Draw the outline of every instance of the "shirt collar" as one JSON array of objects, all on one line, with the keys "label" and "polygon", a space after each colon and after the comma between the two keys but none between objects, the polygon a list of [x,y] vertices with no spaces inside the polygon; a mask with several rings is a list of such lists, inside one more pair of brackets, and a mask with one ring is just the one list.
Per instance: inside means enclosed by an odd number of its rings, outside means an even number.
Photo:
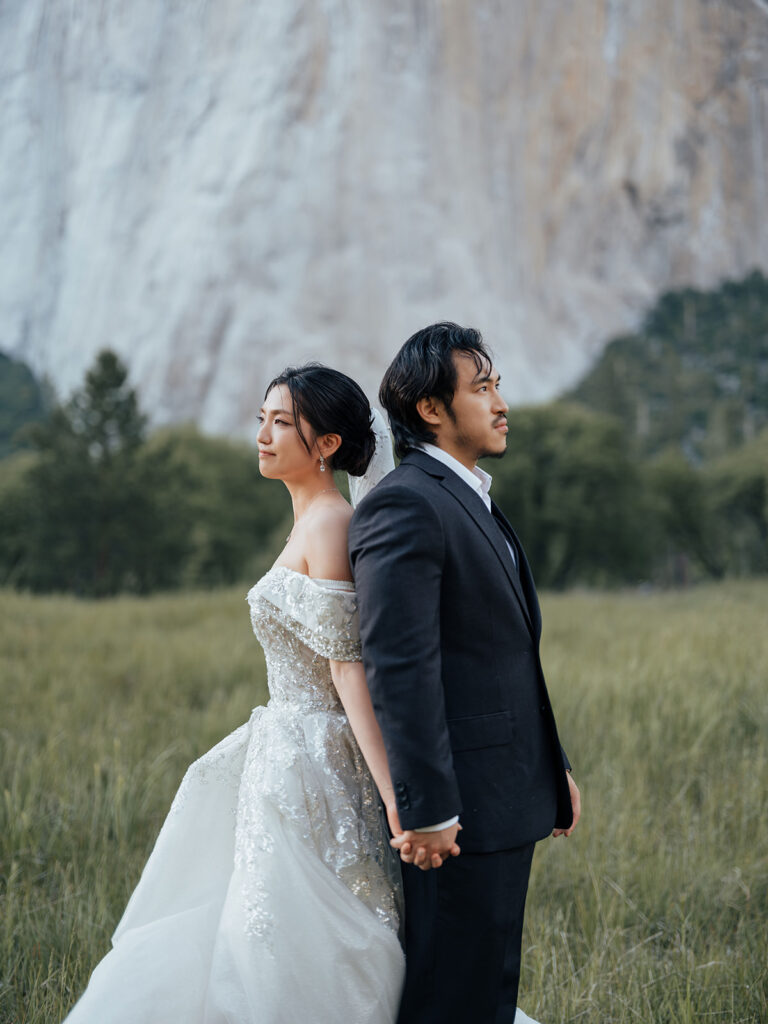
[{"label": "shirt collar", "polygon": [[486,504],[490,506],[490,498],[489,493],[492,481],[492,476],[476,465],[471,471],[452,455],[434,444],[424,443],[417,449],[434,458],[450,469],[478,493],[481,498]]}]

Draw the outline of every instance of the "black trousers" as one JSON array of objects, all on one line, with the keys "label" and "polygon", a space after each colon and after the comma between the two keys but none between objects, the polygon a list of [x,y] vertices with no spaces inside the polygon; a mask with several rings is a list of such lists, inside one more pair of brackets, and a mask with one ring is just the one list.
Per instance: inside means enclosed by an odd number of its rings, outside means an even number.
[{"label": "black trousers", "polygon": [[406,977],[397,1024],[513,1024],[519,984],[522,926],[534,843],[518,848],[491,853],[463,853],[457,858],[449,858],[440,869],[423,872],[411,865],[402,865],[405,897],[405,931]]}]

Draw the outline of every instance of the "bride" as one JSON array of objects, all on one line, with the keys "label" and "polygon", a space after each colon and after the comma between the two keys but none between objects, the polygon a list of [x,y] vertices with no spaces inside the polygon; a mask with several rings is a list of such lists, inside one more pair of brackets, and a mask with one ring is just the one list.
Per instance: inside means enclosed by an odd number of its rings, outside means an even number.
[{"label": "bride", "polygon": [[[362,669],[355,596],[347,555],[347,532],[352,510],[334,484],[332,470],[348,472],[353,500],[369,490],[393,465],[388,431],[356,383],[339,372],[316,364],[286,370],[270,383],[260,414],[259,467],[263,476],[283,481],[291,494],[295,524],[276,563],[247,593],[253,629],[266,654],[270,701],[254,709],[249,720],[188,768],[138,885],[113,936],[113,948],[95,969],[85,992],[67,1018],[67,1024],[328,1024],[394,1024],[405,967],[400,941],[402,906],[399,867],[386,830],[401,832],[387,760]],[[534,1023],[518,1010],[515,1024]]]}]

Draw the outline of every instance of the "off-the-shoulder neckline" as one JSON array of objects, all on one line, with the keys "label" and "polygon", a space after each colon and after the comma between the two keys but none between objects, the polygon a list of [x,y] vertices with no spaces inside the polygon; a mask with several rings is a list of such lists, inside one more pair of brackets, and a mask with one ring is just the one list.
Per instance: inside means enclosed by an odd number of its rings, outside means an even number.
[{"label": "off-the-shoulder neckline", "polygon": [[329,584],[333,587],[346,589],[350,591],[354,591],[354,582],[349,580],[338,580],[327,578],[312,577],[284,565],[274,565],[268,570],[267,574],[278,571],[283,571],[299,577],[310,582],[318,584]]}]

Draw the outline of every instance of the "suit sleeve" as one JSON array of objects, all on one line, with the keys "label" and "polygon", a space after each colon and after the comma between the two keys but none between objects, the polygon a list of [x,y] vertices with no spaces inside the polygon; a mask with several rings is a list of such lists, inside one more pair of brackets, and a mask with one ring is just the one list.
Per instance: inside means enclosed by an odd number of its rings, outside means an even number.
[{"label": "suit sleeve", "polygon": [[440,521],[429,501],[413,489],[391,487],[375,489],[357,509],[350,528],[350,557],[358,599],[363,660],[374,707],[383,734],[401,825],[409,829],[452,818],[462,810],[454,771],[447,726],[441,673],[440,604],[445,542]]}]

